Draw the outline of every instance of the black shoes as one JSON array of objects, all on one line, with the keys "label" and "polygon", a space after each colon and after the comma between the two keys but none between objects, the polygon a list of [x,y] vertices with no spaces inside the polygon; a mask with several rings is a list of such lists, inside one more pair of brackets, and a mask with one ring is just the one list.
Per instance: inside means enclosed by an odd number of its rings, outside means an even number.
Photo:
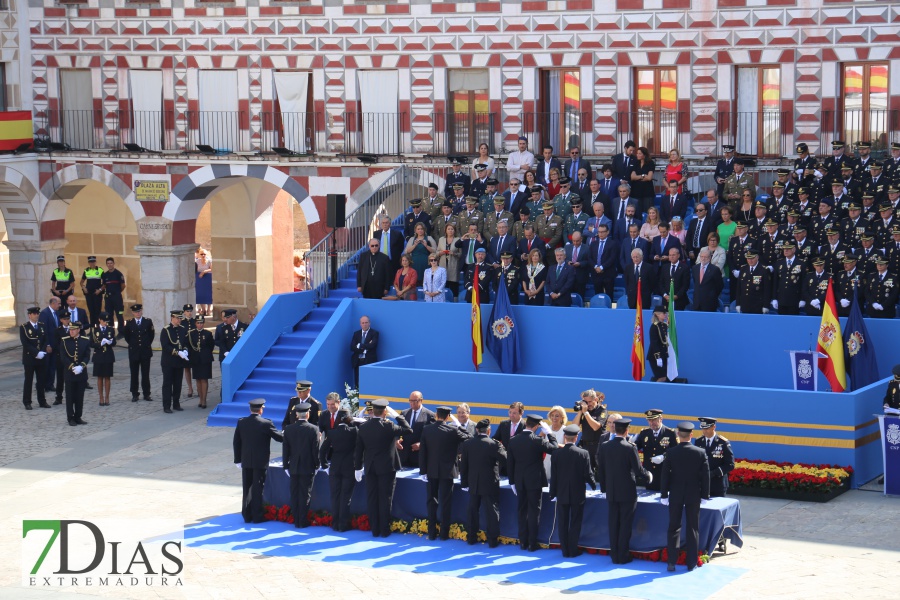
[{"label": "black shoes", "polygon": [[148,396],[143,398],[145,399],[143,400],[148,401],[153,401],[153,398]]},{"label": "black shoes", "polygon": [[172,408],[176,411],[181,411],[185,410],[179,405],[177,405]]},{"label": "black shoes", "polygon": [[675,569],[675,565],[669,564],[667,566],[667,571],[669,572],[673,572],[677,569]]},{"label": "black shoes", "polygon": [[137,402],[139,401],[139,397],[137,396],[133,396],[131,400],[133,402]]},{"label": "black shoes", "polygon": [[62,400],[60,399],[56,399],[53,404],[56,405],[60,405],[62,404]]},{"label": "black shoes", "polygon": [[73,420],[68,420],[68,424],[71,426],[75,426],[78,424]]},{"label": "black shoes", "polygon": [[87,422],[79,418],[80,419],[75,419],[75,423],[79,425],[84,425],[88,424]]},{"label": "black shoes", "polygon": [[32,406],[31,404],[27,404],[26,406],[25,404],[25,409],[28,410],[33,410]]},{"label": "black shoes", "polygon": [[45,402],[41,403],[39,403],[39,406],[42,408],[52,408],[50,405]]},{"label": "black shoes", "polygon": [[94,389],[90,384],[86,384],[86,389]]},{"label": "black shoes", "polygon": [[170,414],[174,412],[171,409],[167,408],[164,409],[164,410],[165,413]]}]

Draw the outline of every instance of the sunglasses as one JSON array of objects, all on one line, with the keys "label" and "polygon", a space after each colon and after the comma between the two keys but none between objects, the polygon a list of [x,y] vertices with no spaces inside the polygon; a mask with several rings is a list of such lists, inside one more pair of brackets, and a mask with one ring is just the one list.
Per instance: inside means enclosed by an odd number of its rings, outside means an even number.
[{"label": "sunglasses", "polygon": [[429,259],[429,262],[432,263],[436,263],[439,262],[435,259]]},{"label": "sunglasses", "polygon": [[376,244],[372,244],[368,246],[371,248],[376,248],[379,246]]},{"label": "sunglasses", "polygon": [[573,155],[577,155],[581,153],[577,151],[576,151],[572,151],[571,154]]}]

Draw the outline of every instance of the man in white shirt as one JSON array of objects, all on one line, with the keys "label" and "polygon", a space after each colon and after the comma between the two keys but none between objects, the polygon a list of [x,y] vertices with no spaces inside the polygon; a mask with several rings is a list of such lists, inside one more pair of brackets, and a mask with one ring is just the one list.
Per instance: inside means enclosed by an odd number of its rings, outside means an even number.
[{"label": "man in white shirt", "polygon": [[[510,179],[517,178],[520,182],[524,182],[524,175],[526,171],[534,168],[535,162],[535,158],[534,154],[527,150],[527,138],[520,136],[517,142],[518,150],[510,153],[507,160],[507,168]],[[524,183],[521,183],[519,190],[524,192]]]}]

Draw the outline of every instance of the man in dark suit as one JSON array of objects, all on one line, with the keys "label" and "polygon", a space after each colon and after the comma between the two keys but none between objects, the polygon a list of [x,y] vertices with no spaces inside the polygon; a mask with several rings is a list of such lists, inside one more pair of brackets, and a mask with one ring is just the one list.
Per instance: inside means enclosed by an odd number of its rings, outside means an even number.
[{"label": "man in dark suit", "polygon": [[629,175],[630,168],[635,162],[633,155],[636,149],[635,141],[629,140],[624,144],[623,152],[614,156],[612,160],[612,173],[621,180],[626,180]]},{"label": "man in dark suit", "polygon": [[512,402],[508,408],[508,419],[502,420],[491,438],[501,443],[504,448],[508,449],[510,439],[515,436],[523,432],[525,427],[525,422],[523,418],[524,406],[521,402]]},{"label": "man in dark suit", "polygon": [[524,191],[519,190],[520,183],[519,179],[512,177],[509,183],[509,189],[503,193],[506,208],[513,216],[513,220],[518,220],[520,211],[526,204],[528,199],[528,194]]},{"label": "man in dark suit", "polygon": [[23,403],[26,410],[32,410],[32,389],[36,387],[39,407],[52,408],[46,401],[44,389],[48,362],[49,363],[52,349],[48,341],[48,336],[43,324],[38,321],[41,311],[40,307],[32,307],[27,310],[28,320],[20,326],[20,342],[22,346],[22,361],[25,377],[23,391]]},{"label": "man in dark suit", "polygon": [[549,294],[551,306],[561,306],[566,307],[571,306],[571,295],[574,285],[575,276],[574,267],[566,263],[566,250],[563,248],[556,248],[555,253],[556,263],[550,267],[547,275],[545,289]]},{"label": "man in dark suit", "polygon": [[632,263],[624,268],[624,273],[626,285],[626,294],[629,308],[635,309],[637,300],[637,281],[641,280],[641,289],[642,307],[650,308],[651,298],[655,289],[656,271],[654,266],[644,261],[644,254],[642,250],[638,248],[630,251]]},{"label": "man in dark suit", "polygon": [[474,545],[477,541],[477,533],[479,529],[481,504],[485,505],[487,520],[485,529],[489,547],[494,548],[499,544],[499,481],[500,471],[507,458],[506,450],[500,442],[489,437],[490,421],[484,418],[475,425],[475,437],[462,443],[460,467],[461,487],[469,493],[467,544]]},{"label": "man in dark suit", "polygon": [[669,267],[669,253],[670,249],[675,248],[681,250],[681,244],[678,238],[669,234],[669,227],[668,223],[660,222],[659,227],[659,236],[652,239],[651,250],[652,259],[658,268]]},{"label": "man in dark suit", "polygon": [[318,428],[308,421],[311,404],[307,402],[302,402],[293,406],[296,421],[283,430],[283,466],[290,479],[290,504],[295,528],[304,528],[310,526],[307,518],[315,473],[320,464],[319,457]]},{"label": "man in dark suit", "polygon": [[401,462],[404,467],[419,467],[420,463],[419,457],[421,437],[425,426],[435,422],[435,413],[429,409],[423,406],[423,394],[418,391],[413,391],[409,398],[409,408],[404,413],[404,417],[412,429],[412,433],[404,436],[400,453]]},{"label": "man in dark suit", "polygon": [[589,161],[581,157],[580,147],[572,147],[569,151],[570,157],[565,162],[562,174],[568,177],[577,184],[578,178],[578,171],[583,168],[587,173],[587,180],[590,181],[593,177],[593,169]]},{"label": "man in dark suit", "polygon": [[332,516],[333,520],[332,527],[335,531],[348,531],[351,526],[350,504],[354,487],[356,483],[353,463],[358,431],[347,410],[340,409],[335,414],[335,426],[324,432],[324,437],[320,452],[320,463],[328,469]]},{"label": "man in dark suit", "polygon": [[585,294],[585,290],[588,279],[592,271],[591,252],[589,246],[584,243],[581,232],[576,231],[572,233],[572,241],[567,243],[564,248],[566,257],[566,264],[572,267],[574,275],[574,281],[572,290],[583,298]]},{"label": "man in dark suit", "polygon": [[[510,440],[507,455],[507,468],[509,480],[518,499],[518,535],[521,549],[533,552],[539,548],[537,539],[539,518],[542,498],[542,488],[548,484],[543,462],[544,455],[553,453],[557,448],[556,437],[547,434],[541,424],[541,416],[532,414],[527,416],[525,430]],[[535,433],[540,427],[540,433]]]},{"label": "man in dark suit", "polygon": [[340,396],[337,392],[330,392],[326,397],[326,410],[319,415],[318,424],[318,428],[323,436],[323,440],[327,432],[335,428],[341,421],[337,414],[340,408],[341,401]]},{"label": "man in dark suit", "polygon": [[687,194],[679,194],[678,189],[679,185],[677,180],[667,182],[667,194],[662,197],[659,209],[660,221],[670,222],[674,216],[680,216],[683,220],[686,215],[689,200]]},{"label": "man in dark suit", "polygon": [[530,263],[529,256],[531,250],[536,249],[540,251],[542,260],[547,250],[546,244],[536,235],[534,225],[530,223],[524,226],[524,238],[519,240],[516,255],[520,263],[523,267]]},{"label": "man in dark suit", "polygon": [[[614,238],[621,246],[623,241],[631,238],[630,228],[634,224],[637,228],[635,237],[638,237],[640,229],[643,223],[641,218],[636,216],[637,206],[631,203],[625,207],[625,216],[616,220],[613,225],[612,232]],[[649,250],[649,242],[646,245]]]},{"label": "man in dark suit", "polygon": [[359,367],[363,365],[374,363],[378,361],[377,350],[379,335],[378,331],[371,328],[369,319],[366,315],[360,318],[360,329],[355,331],[351,339],[350,349],[351,353],[351,362],[354,372],[354,382],[358,390],[359,384]]},{"label": "man in dark suit", "polygon": [[707,206],[707,213],[710,219],[710,231],[715,231],[718,225],[722,223],[723,221],[721,213],[721,209],[726,206],[726,203],[722,202],[718,193],[714,190],[709,190],[707,193],[706,198],[704,202]]},{"label": "man in dark suit", "polygon": [[451,521],[451,501],[455,479],[459,474],[457,462],[460,444],[469,439],[469,435],[455,417],[451,416],[451,409],[447,407],[437,407],[436,421],[426,426],[422,431],[419,455],[419,474],[425,476],[427,483],[428,536],[431,541],[437,538],[438,509],[440,506],[440,540],[448,540]]},{"label": "man in dark suit", "polygon": [[614,286],[617,273],[617,267],[619,255],[619,250],[616,241],[609,236],[609,229],[607,225],[601,224],[598,228],[598,234],[592,238],[590,245],[590,257],[591,275],[595,293],[604,293],[613,301]]},{"label": "man in dark suit", "polygon": [[611,215],[610,218],[617,216],[610,212],[612,209],[612,200],[618,197],[618,188],[621,181],[618,177],[614,176],[612,165],[607,164],[602,166],[601,170],[597,175],[595,181],[597,181],[597,189],[601,198],[605,196],[607,212]]},{"label": "man in dark suit", "polygon": [[563,557],[578,557],[582,552],[578,546],[582,526],[586,484],[596,488],[589,452],[574,445],[580,431],[579,425],[569,425],[564,428],[564,446],[551,454],[551,471],[549,493],[550,498],[556,498],[556,522],[559,528],[559,539]]},{"label": "man in dark suit", "polygon": [[272,421],[262,417],[265,399],[260,398],[249,401],[251,415],[238,420],[233,437],[234,463],[242,470],[242,484],[243,488],[242,515],[245,523],[260,523],[264,521],[263,506],[263,489],[270,457],[270,439],[283,442],[283,434],[277,431]]},{"label": "man in dark suit", "polygon": [[391,267],[389,259],[380,250],[380,242],[374,238],[368,241],[369,252],[361,254],[357,268],[357,291],[362,294],[364,298],[375,299],[380,299],[387,295],[391,285],[390,274]]},{"label": "man in dark suit", "polygon": [[[478,249],[487,247],[487,241],[482,237],[478,223],[473,223],[466,224],[466,230],[462,232],[462,237],[455,242],[455,246],[460,249],[458,264],[461,272],[465,272],[468,266],[473,264],[477,261],[476,253]],[[461,220],[461,224],[465,221]]]},{"label": "man in dark suit", "polygon": [[55,367],[58,351],[58,339],[56,333],[59,326],[58,312],[61,306],[60,299],[54,295],[48,302],[48,306],[41,310],[37,321],[42,324],[47,338],[47,344],[51,350],[45,350],[49,355],[46,361],[46,367],[42,381],[38,380],[38,385],[43,387],[46,392],[57,391],[54,385],[55,373]]},{"label": "man in dark suit", "polygon": [[703,202],[695,204],[695,215],[689,224],[687,233],[685,237],[685,245],[686,259],[691,263],[695,262],[700,249],[708,245],[708,236],[711,230],[712,219],[707,214],[707,205]]},{"label": "man in dark suit", "polygon": [[631,198],[630,195],[631,188],[629,184],[625,182],[620,182],[612,199],[610,212],[607,216],[611,219],[617,222],[621,219],[626,216],[626,208],[630,205],[635,206],[635,215],[639,214],[638,208],[639,204],[638,200]]},{"label": "man in dark suit", "polygon": [[669,300],[670,284],[674,281],[674,304],[676,310],[683,310],[687,307],[689,300],[687,293],[690,286],[690,276],[689,267],[681,263],[680,258],[680,250],[672,247],[669,251],[669,263],[660,268],[658,279],[657,293],[662,296],[668,307]]},{"label": "man in dark suit", "polygon": [[155,330],[151,318],[144,318],[142,312],[143,308],[141,304],[135,304],[130,307],[133,317],[125,323],[123,334],[124,338],[128,345],[128,356],[130,371],[130,389],[133,403],[138,401],[139,382],[142,390],[144,401],[152,401],[149,374],[150,364],[153,354],[152,345],[155,339]]},{"label": "man in dark suit", "polygon": [[602,492],[606,495],[608,504],[608,522],[611,560],[613,564],[625,564],[632,561],[630,554],[630,543],[634,514],[637,503],[636,485],[638,480],[652,482],[653,475],[640,465],[637,448],[627,440],[628,428],[632,420],[619,417],[614,424],[615,431],[613,436],[599,447],[597,460],[598,470],[597,480]]},{"label": "man in dark suit", "polygon": [[699,252],[700,263],[692,266],[692,275],[694,287],[692,311],[713,312],[718,311],[718,299],[724,287],[724,283],[721,271],[717,266],[710,264],[710,251],[706,248]]},{"label": "man in dark suit", "polygon": [[700,506],[708,501],[710,496],[709,466],[706,451],[692,444],[691,439],[694,426],[692,422],[682,421],[677,424],[678,445],[667,450],[662,467],[661,480],[661,502],[669,507],[668,544],[668,571],[675,571],[675,562],[678,556],[677,551],[681,534],[682,516],[684,512],[687,527],[686,542],[687,570],[692,571],[695,566],[698,554],[699,524]]},{"label": "man in dark suit", "polygon": [[501,256],[506,253],[515,254],[517,243],[515,236],[510,233],[507,221],[502,221],[497,224],[497,235],[493,237],[490,241],[487,260],[495,270],[499,268],[501,263]]},{"label": "man in dark suit", "polygon": [[535,174],[537,182],[545,186],[550,182],[549,175],[550,169],[557,168],[562,176],[562,165],[559,160],[553,157],[553,147],[548,145],[543,147],[542,152],[542,159],[538,160]]},{"label": "man in dark suit", "polygon": [[382,216],[380,223],[381,228],[374,236],[379,242],[379,250],[389,258],[390,269],[388,271],[389,281],[393,281],[394,274],[400,267],[400,260],[405,246],[403,236],[399,231],[393,231],[391,227],[391,219],[386,216]]},{"label": "man in dark suit", "polygon": [[[390,520],[396,473],[402,467],[396,445],[398,438],[412,435],[412,430],[404,417],[388,406],[387,400],[379,399],[372,402],[373,417],[359,427],[354,458],[355,476],[357,482],[361,481],[365,471],[366,479],[367,511],[373,537],[388,537],[390,533]],[[386,415],[394,419],[396,423],[389,421]]]}]

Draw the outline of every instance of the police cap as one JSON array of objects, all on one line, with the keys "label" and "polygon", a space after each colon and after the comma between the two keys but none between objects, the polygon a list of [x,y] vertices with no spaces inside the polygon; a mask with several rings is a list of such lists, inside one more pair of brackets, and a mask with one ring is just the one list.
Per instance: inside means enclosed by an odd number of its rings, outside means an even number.
[{"label": "police cap", "polygon": [[563,431],[566,436],[577,436],[580,432],[580,427],[577,425],[571,424],[573,425],[568,425],[563,428]]},{"label": "police cap", "polygon": [[694,424],[689,421],[681,421],[677,423],[677,428],[679,432],[684,432],[686,433],[694,431]]},{"label": "police cap", "polygon": [[263,398],[257,398],[249,401],[249,406],[252,408],[259,408],[263,407],[265,403],[265,399]]},{"label": "police cap", "polygon": [[698,419],[700,423],[701,429],[706,429],[717,423],[717,419],[706,417],[699,417]]},{"label": "police cap", "polygon": [[41,309],[39,307],[35,306],[27,309],[27,314],[39,314]]},{"label": "police cap", "polygon": [[650,409],[644,412],[647,419],[659,418],[665,413],[662,409]]}]

